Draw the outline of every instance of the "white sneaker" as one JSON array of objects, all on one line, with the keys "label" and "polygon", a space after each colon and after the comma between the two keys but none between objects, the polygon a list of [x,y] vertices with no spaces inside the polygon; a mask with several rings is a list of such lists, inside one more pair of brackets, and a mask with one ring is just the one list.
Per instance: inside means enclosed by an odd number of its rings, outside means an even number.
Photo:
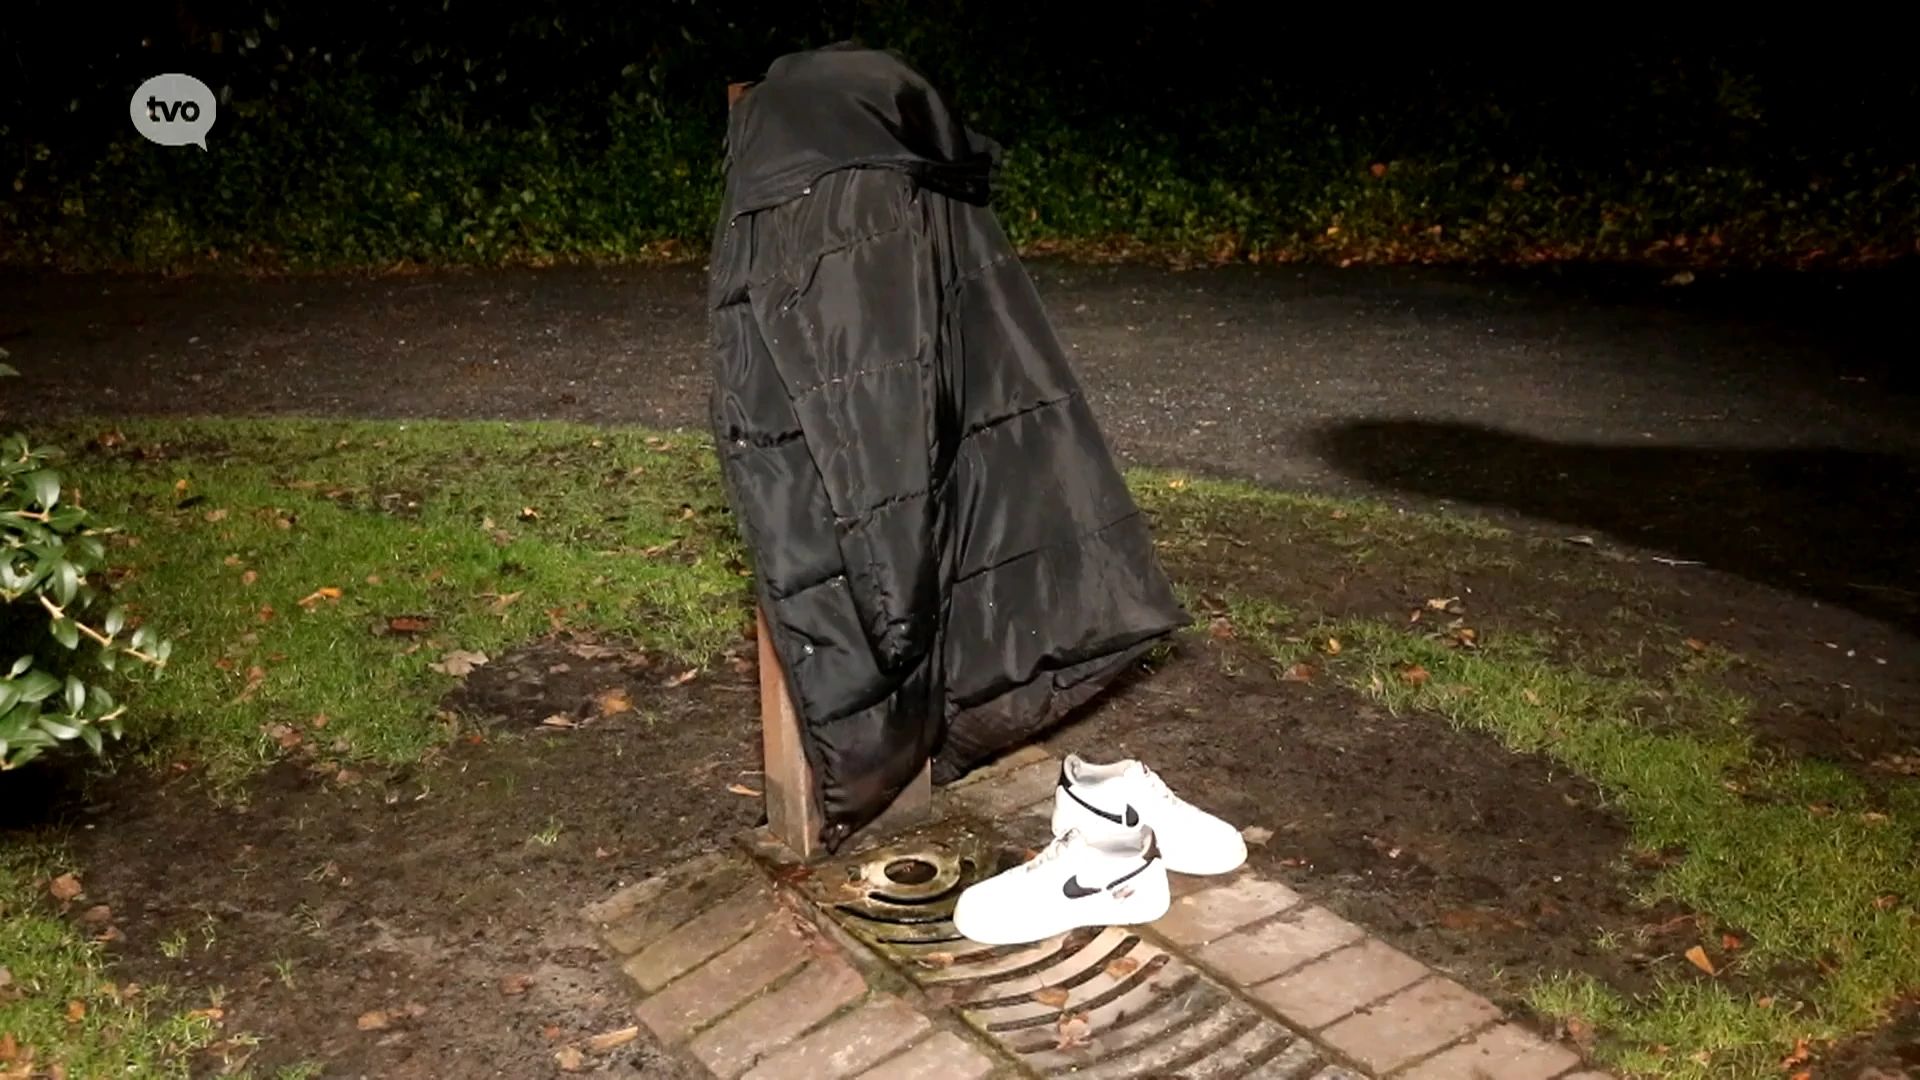
[{"label": "white sneaker", "polygon": [[1232,825],[1174,795],[1152,770],[1132,759],[1106,765],[1093,765],[1073,754],[1063,760],[1051,824],[1056,837],[1071,830],[1097,837],[1129,832],[1138,825],[1148,826],[1158,838],[1167,870],[1185,875],[1206,876],[1229,873],[1242,865],[1248,856],[1244,838]]},{"label": "white sneaker", "polygon": [[1150,828],[1135,828],[1092,838],[1073,830],[1057,838],[1031,860],[968,888],[960,895],[953,917],[958,932],[983,945],[1013,945],[1037,942],[1080,927],[1134,925],[1156,921],[1168,912],[1171,898],[1165,866]]}]

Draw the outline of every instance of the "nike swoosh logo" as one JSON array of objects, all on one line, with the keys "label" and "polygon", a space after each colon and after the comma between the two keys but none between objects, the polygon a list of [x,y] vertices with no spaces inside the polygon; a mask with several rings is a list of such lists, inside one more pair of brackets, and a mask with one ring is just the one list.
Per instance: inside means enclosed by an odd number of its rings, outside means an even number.
[{"label": "nike swoosh logo", "polygon": [[1136,809],[1130,804],[1126,805],[1123,813],[1113,813],[1094,806],[1078,795],[1063,777],[1060,787],[1070,798],[1087,810],[1107,820],[1128,828],[1133,828],[1139,826],[1140,818]]},{"label": "nike swoosh logo", "polygon": [[1076,875],[1068,878],[1062,885],[1062,892],[1068,899],[1075,900],[1099,894],[1102,890],[1095,888],[1087,888],[1079,883]]}]

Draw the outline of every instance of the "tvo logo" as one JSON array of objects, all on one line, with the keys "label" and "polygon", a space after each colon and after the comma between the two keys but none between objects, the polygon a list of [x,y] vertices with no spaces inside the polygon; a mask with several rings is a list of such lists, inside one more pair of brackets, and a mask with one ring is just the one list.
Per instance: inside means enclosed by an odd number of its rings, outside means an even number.
[{"label": "tvo logo", "polygon": [[165,74],[148,79],[135,91],[129,106],[131,119],[137,131],[151,142],[166,146],[196,145],[207,151],[206,134],[215,122],[217,111],[216,97],[205,83],[194,77],[182,74]]}]

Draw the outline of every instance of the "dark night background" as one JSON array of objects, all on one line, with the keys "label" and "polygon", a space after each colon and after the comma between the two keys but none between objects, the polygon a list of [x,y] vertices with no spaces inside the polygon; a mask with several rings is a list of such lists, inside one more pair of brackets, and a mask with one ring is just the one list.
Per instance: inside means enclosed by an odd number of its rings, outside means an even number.
[{"label": "dark night background", "polygon": [[[1017,241],[1032,246],[1133,242],[1220,256],[1344,261],[1596,259],[1744,265],[1872,262],[1912,253],[1920,210],[1920,79],[1893,37],[1852,27],[1751,23],[1687,33],[1626,16],[1494,25],[1459,17],[1430,25],[1365,16],[1275,17],[1269,4],[1149,2],[1123,9],[1007,2],[630,3],[572,0],[517,4],[190,0],[94,5],[17,2],[0,28],[1,188],[0,251],[10,262],[158,266],[220,258],[311,266],[629,256],[703,242],[714,206],[726,82],[754,78],[781,52],[852,38],[901,50],[960,102],[976,126],[1012,149],[1001,204]],[[206,156],[145,146],[125,121],[131,88],[165,70],[196,74],[224,96]]]}]

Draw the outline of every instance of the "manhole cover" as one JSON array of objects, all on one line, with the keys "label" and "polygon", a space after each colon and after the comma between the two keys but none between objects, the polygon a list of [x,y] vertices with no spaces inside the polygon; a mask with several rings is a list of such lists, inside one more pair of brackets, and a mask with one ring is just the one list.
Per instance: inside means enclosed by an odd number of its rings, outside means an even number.
[{"label": "manhole cover", "polygon": [[1107,1080],[1178,1077],[1194,1080],[1278,1080],[1307,1076],[1321,1063],[1314,1046],[1175,954],[1125,928],[1087,928],[1023,947],[987,947],[959,935],[950,916],[964,887],[1019,862],[1026,853],[965,824],[945,826],[816,871],[804,886],[841,926],[888,958],[922,987],[933,1001],[950,1008],[1040,1072]]}]

